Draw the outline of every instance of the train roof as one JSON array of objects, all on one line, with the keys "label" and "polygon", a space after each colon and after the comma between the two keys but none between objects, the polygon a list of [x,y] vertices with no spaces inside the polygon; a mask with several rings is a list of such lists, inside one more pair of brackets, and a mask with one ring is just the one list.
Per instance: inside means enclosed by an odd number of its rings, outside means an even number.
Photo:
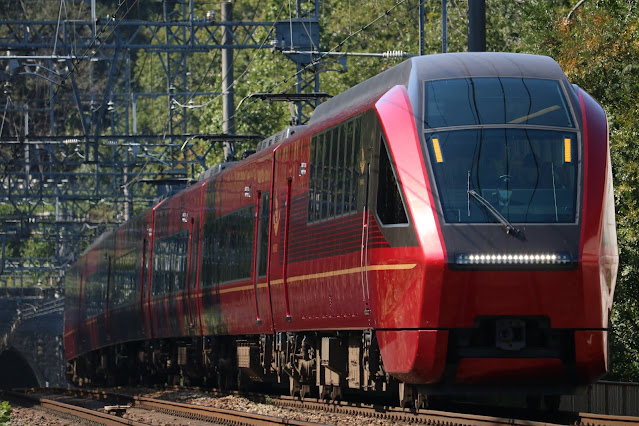
[{"label": "train roof", "polygon": [[565,75],[557,63],[551,58],[544,56],[526,54],[494,52],[464,52],[429,55],[413,57],[373,77],[358,84],[318,106],[308,124],[322,121],[327,117],[357,109],[361,106],[375,101],[391,88],[397,85],[403,85],[408,88],[412,85],[416,85],[422,81],[427,80],[473,77],[522,77],[566,80]]}]

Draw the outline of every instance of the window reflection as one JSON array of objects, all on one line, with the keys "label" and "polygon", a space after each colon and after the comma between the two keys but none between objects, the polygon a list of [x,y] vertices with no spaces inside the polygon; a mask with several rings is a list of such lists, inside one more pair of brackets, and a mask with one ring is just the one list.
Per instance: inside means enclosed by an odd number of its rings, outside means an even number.
[{"label": "window reflection", "polygon": [[466,78],[439,80],[425,82],[426,98],[424,121],[424,128],[434,128],[473,125],[507,124],[518,125],[538,125],[560,127],[574,127],[571,117],[558,81],[552,80],[533,79],[529,78],[485,77],[487,78]]}]

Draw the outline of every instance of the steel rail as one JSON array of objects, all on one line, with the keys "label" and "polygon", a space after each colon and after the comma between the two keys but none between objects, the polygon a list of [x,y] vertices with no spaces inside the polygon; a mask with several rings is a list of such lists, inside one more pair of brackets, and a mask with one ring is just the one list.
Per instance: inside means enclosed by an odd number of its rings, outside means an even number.
[{"label": "steel rail", "polygon": [[559,425],[560,423],[550,423],[546,421],[536,421],[503,417],[422,409],[418,410],[393,407],[385,407],[363,404],[355,404],[344,402],[322,402],[311,400],[300,400],[294,397],[273,398],[273,405],[291,408],[321,409],[331,412],[343,414],[356,415],[384,420],[399,421],[416,424],[443,425],[485,426],[494,425],[531,426],[550,426]]},{"label": "steel rail", "polygon": [[[423,409],[418,410],[388,406],[340,401],[330,402],[314,398],[300,399],[296,397],[252,394],[247,398],[258,403],[262,399],[268,399],[270,404],[281,408],[304,409],[340,414],[361,416],[366,418],[393,421],[401,421],[416,424],[445,425],[470,425],[474,426],[493,425],[548,426],[568,424],[590,426],[604,426],[639,425],[639,417],[608,415],[589,413],[539,413],[536,420],[510,417],[501,417],[482,414],[460,413]],[[318,424],[297,420],[280,418],[231,410],[169,401],[98,390],[78,389],[48,389],[49,392],[74,393],[78,396],[88,396],[94,399],[113,399],[131,404],[136,408],[152,410],[176,416],[207,421],[216,421],[228,424],[257,425],[314,425]],[[214,390],[206,390],[211,397],[233,395],[247,397],[245,393],[235,392],[222,392]],[[24,394],[21,393],[16,395],[23,398]],[[116,423],[120,424],[136,424],[134,423]]]},{"label": "steel rail", "polygon": [[[363,415],[367,417],[403,421],[420,424],[471,425],[503,425],[542,426],[548,426],[567,423],[563,420],[567,417],[572,417],[570,423],[576,426],[580,425],[589,426],[618,426],[639,425],[639,417],[598,414],[594,413],[562,413],[566,415],[559,423],[552,423],[554,420],[541,420],[535,421],[531,420],[449,412],[421,409],[417,411],[410,409],[403,409],[396,407],[383,407],[361,404],[354,405],[344,402],[322,402],[312,399],[299,400],[295,397],[282,396],[278,398],[272,397],[272,405],[291,408],[323,409],[330,412],[355,415]],[[554,413],[547,413],[547,418],[552,418]]]},{"label": "steel rail", "polygon": [[[396,407],[340,401],[330,402],[314,398],[306,398],[301,400],[296,397],[269,395],[268,399],[272,405],[284,408],[315,410],[313,411],[359,416],[372,419],[384,420],[395,422],[399,421],[416,424],[443,425],[451,426],[464,425],[480,426],[497,425],[532,426],[552,426],[566,423],[553,423],[546,421],[534,421],[522,419],[421,409],[417,411],[412,409],[404,409]],[[317,424],[297,420],[276,418],[263,415],[240,413],[240,418],[237,411],[168,401],[96,390],[85,390],[77,389],[71,392],[82,395],[91,395],[97,399],[104,399],[109,398],[132,403],[135,407],[153,410],[176,416],[207,421],[214,419],[221,422],[229,422],[233,424],[259,425],[270,424],[304,425]],[[225,392],[212,390],[207,392],[211,397],[233,395],[246,397],[246,394],[237,391]],[[250,394],[249,399],[257,402],[266,396],[261,394]],[[591,415],[593,420],[597,416]]]},{"label": "steel rail", "polygon": [[[195,420],[214,422],[225,424],[257,426],[270,425],[316,426],[317,423],[244,412],[175,402],[144,397],[126,395],[101,391],[76,389],[78,390],[49,388],[42,391],[63,394],[75,394],[82,397],[88,396],[93,401],[110,398],[131,403],[133,408],[138,408]],[[127,425],[134,426],[146,426],[147,424],[100,412],[28,394],[24,392],[5,392],[5,394],[20,399],[25,399],[35,402],[44,408],[63,413],[109,426]]]},{"label": "steel rail", "polygon": [[207,420],[213,420],[232,424],[253,425],[290,425],[303,426],[318,425],[316,423],[249,413],[232,410],[187,404],[135,396],[133,400],[136,407],[155,410],[169,414],[196,419]]},{"label": "steel rail", "polygon": [[609,415],[586,413],[579,413],[579,422],[575,425],[600,426],[618,426],[639,425],[639,417]]},{"label": "steel rail", "polygon": [[18,399],[24,399],[38,404],[43,408],[56,412],[73,416],[73,417],[109,426],[129,425],[130,426],[148,426],[148,424],[135,421],[85,408],[40,397],[24,393],[7,391],[5,394]]}]

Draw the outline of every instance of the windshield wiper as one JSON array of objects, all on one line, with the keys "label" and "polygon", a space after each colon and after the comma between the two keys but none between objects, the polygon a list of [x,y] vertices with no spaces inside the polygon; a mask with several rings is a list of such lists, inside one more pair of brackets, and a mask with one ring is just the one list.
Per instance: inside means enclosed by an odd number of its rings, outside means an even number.
[{"label": "windshield wiper", "polygon": [[503,225],[507,234],[519,239],[523,241],[525,237],[522,231],[517,228],[508,221],[492,204],[474,190],[469,188],[467,191],[469,195],[476,199],[485,209]]}]

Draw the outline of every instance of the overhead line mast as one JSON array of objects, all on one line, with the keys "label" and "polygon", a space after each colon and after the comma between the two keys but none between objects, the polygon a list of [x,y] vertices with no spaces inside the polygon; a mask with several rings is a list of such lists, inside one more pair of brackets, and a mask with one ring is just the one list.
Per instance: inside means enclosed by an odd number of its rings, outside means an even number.
[{"label": "overhead line mast", "polygon": [[[5,268],[0,273],[0,281],[33,285],[38,283],[54,284],[64,269],[87,243],[133,214],[133,203],[140,207],[146,206],[158,196],[142,186],[159,178],[164,182],[182,182],[194,179],[200,169],[207,168],[206,159],[215,143],[231,144],[246,137],[235,135],[232,62],[233,52],[238,49],[271,49],[273,44],[262,38],[283,31],[299,40],[309,37],[302,26],[294,25],[292,34],[289,20],[281,22],[234,22],[230,14],[225,22],[215,22],[213,12],[205,18],[194,17],[193,0],[178,2],[162,1],[163,22],[156,22],[122,19],[123,12],[131,2],[127,1],[114,17],[96,18],[95,3],[91,1],[90,19],[83,21],[46,21],[0,20],[0,49],[9,55],[0,57],[4,94],[0,100],[3,128],[0,151],[0,199],[11,211],[0,216],[0,238]],[[222,91],[227,94],[226,130],[219,134],[201,135],[189,131],[189,113],[194,99],[219,93],[193,91],[189,84],[189,61],[215,49],[224,49],[226,59],[225,84]],[[138,51],[157,54],[166,72],[166,93],[135,93],[132,83],[132,61]],[[138,135],[137,114],[154,99],[167,99],[167,129],[165,135]],[[54,241],[55,249],[48,257],[24,259],[6,248],[20,246],[35,236],[42,241]],[[302,45],[310,46],[319,44],[318,0],[297,0],[298,18],[315,28],[314,40]],[[17,80],[28,78],[39,87],[47,85],[50,96],[18,100],[12,86]],[[106,84],[101,91],[92,81],[89,92],[82,92],[76,76],[80,72],[89,72],[93,81],[98,68],[106,69]],[[91,219],[98,203],[105,206],[98,220]],[[34,123],[47,123],[46,130],[34,128]],[[9,122],[19,123],[20,132],[15,132]],[[157,165],[163,172],[154,172],[149,165]],[[319,79],[310,90],[319,91]],[[50,205],[55,207],[55,214],[47,214]],[[31,129],[25,133],[27,114]],[[59,122],[76,127],[62,129]]]},{"label": "overhead line mast", "polygon": [[[222,50],[222,82],[223,104],[223,133],[228,134],[234,134],[235,130],[235,124],[234,117],[235,113],[233,79],[233,51],[232,47],[233,41],[231,29],[225,26],[222,32],[222,43],[225,47]],[[222,1],[221,18],[222,22],[228,22],[232,21],[233,15],[233,5],[231,1]],[[225,161],[232,161],[235,157],[235,150],[233,142],[228,141],[224,143],[224,150],[223,155]]]}]

